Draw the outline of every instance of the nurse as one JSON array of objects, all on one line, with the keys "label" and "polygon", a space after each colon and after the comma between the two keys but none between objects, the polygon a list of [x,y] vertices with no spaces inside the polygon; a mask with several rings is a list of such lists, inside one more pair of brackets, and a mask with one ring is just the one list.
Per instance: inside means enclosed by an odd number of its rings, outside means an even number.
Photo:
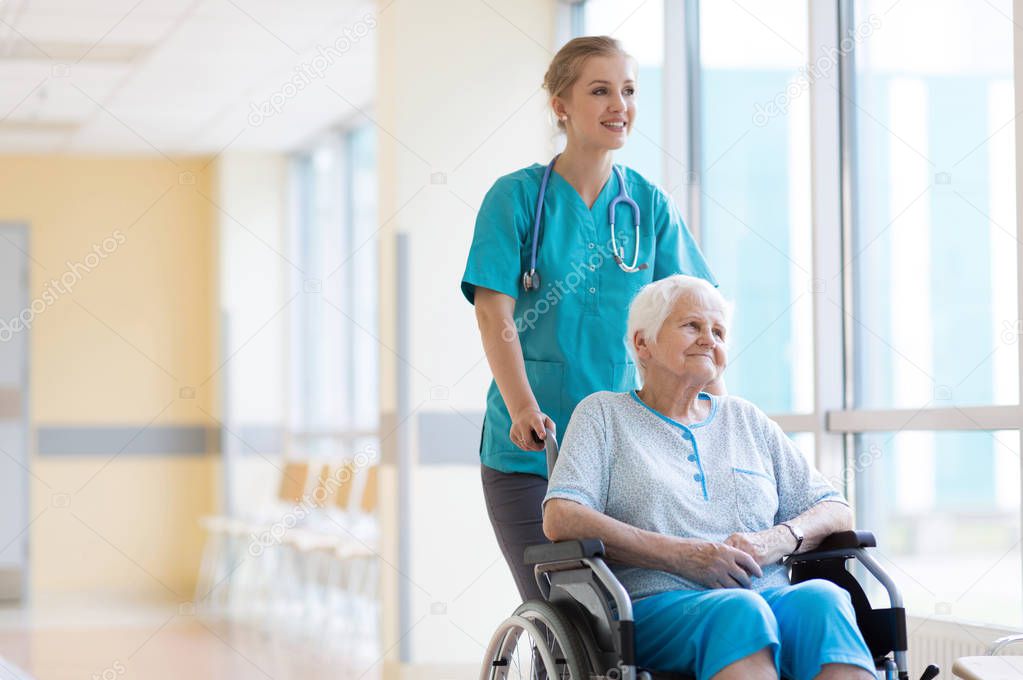
[{"label": "nurse", "polygon": [[[481,444],[482,483],[490,521],[523,600],[541,597],[530,567],[523,565],[524,547],[545,541],[540,507],[547,488],[544,440],[555,425],[560,436],[577,404],[593,391],[627,391],[636,387],[636,370],[627,353],[625,341],[627,314],[633,295],[646,284],[680,272],[715,282],[703,257],[669,197],[635,171],[613,164],[613,152],[624,145],[636,117],[636,64],[616,40],[609,37],[584,37],[571,40],[554,56],[543,81],[559,129],[566,135],[565,150],[548,166],[535,164],[499,178],[485,197],[479,211],[461,289],[475,309],[483,345],[494,379],[488,392]],[[540,207],[539,234],[533,252],[538,203],[545,174],[547,179]],[[614,239],[609,212],[614,201]],[[637,208],[615,198],[629,196]],[[708,391],[722,391],[719,382]]]}]

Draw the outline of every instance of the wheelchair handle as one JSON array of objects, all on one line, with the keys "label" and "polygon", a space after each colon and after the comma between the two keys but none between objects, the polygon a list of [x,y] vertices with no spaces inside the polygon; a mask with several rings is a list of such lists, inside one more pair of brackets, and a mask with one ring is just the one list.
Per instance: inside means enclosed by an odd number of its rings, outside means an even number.
[{"label": "wheelchair handle", "polygon": [[547,472],[548,480],[552,473],[558,457],[558,446],[556,434],[557,430],[556,425],[552,422],[551,427],[547,428],[545,442]]}]

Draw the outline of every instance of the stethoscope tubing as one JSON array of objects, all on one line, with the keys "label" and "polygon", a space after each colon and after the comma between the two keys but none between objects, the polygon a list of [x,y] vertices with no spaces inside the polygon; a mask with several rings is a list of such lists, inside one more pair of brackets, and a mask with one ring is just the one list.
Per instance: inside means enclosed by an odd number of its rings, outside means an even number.
[{"label": "stethoscope tubing", "polygon": [[[629,196],[622,171],[617,165],[611,165],[619,183],[619,193],[609,204],[608,215],[611,234],[611,245],[614,258],[619,267],[626,273],[633,273],[647,268],[647,264],[637,264],[640,250],[640,227],[641,217],[639,205]],[[536,272],[539,233],[543,215],[543,205],[550,177],[559,154],[550,161],[544,172],[538,195],[532,235],[530,267],[523,275],[523,287],[527,290],[539,289],[540,280]],[[634,218],[635,234],[634,256],[630,265],[624,262],[624,248],[617,245],[615,230],[615,210],[619,203],[625,203],[631,210]]]}]

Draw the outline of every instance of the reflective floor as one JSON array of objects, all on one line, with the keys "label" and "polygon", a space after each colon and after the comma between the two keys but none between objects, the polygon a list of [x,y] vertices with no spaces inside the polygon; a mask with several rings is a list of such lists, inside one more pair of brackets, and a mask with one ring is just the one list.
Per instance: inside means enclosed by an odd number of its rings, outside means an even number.
[{"label": "reflective floor", "polygon": [[339,679],[382,680],[386,676],[379,646],[366,631],[321,631],[324,636],[336,634],[335,638],[316,642],[290,625],[258,626],[213,620],[196,615],[189,605],[87,606],[84,602],[81,606],[39,607],[0,610],[0,676],[21,679],[16,670],[36,680],[63,680],[95,678],[102,680],[178,680],[185,678],[301,680]]}]

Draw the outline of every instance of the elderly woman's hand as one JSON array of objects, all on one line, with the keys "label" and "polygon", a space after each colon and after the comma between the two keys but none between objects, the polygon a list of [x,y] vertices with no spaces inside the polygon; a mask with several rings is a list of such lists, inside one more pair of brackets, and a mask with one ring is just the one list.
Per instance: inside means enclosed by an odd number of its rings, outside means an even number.
[{"label": "elderly woman's hand", "polygon": [[788,552],[790,535],[784,527],[776,526],[768,530],[752,533],[735,533],[724,540],[725,544],[741,550],[749,555],[761,566],[775,563],[781,560]]},{"label": "elderly woman's hand", "polygon": [[676,554],[675,572],[690,580],[701,584],[709,588],[749,588],[751,584],[751,577],[763,577],[762,571],[752,556],[738,548],[726,544],[692,539],[678,539],[682,548]]}]

